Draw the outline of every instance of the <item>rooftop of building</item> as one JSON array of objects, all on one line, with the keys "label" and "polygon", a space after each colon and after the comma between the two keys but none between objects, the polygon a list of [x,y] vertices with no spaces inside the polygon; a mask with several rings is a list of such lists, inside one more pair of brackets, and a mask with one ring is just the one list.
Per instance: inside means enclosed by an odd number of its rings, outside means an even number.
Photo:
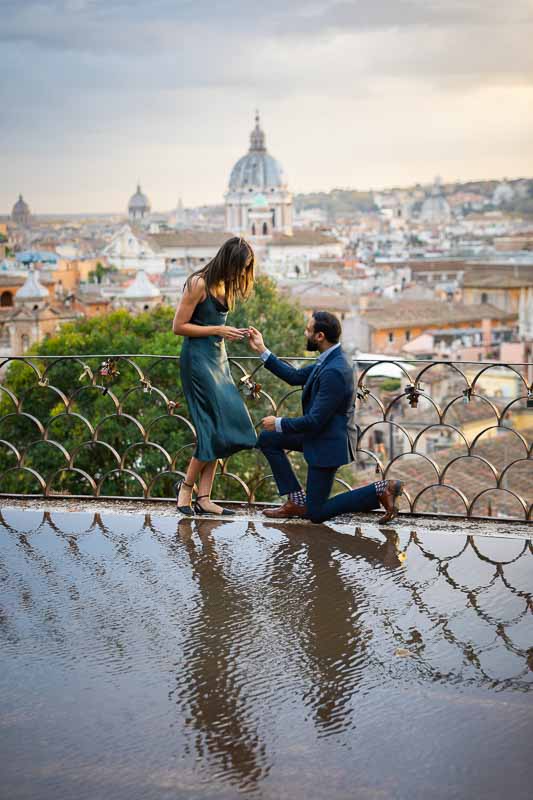
[{"label": "rooftop of building", "polygon": [[149,234],[145,236],[146,240],[158,250],[173,247],[205,247],[222,246],[224,242],[233,237],[234,234],[226,231],[215,231],[189,230],[185,229],[180,231]]},{"label": "rooftop of building", "polygon": [[321,245],[329,245],[340,244],[340,240],[331,234],[311,229],[295,229],[292,235],[277,233],[273,235],[270,245],[274,247],[281,246],[301,246],[312,245],[316,246]]},{"label": "rooftop of building", "polygon": [[533,287],[533,265],[516,265],[511,274],[509,270],[495,269],[472,269],[465,272],[463,279],[463,287],[468,288],[491,289],[505,289],[529,287]]},{"label": "rooftop of building", "polygon": [[503,321],[516,319],[516,314],[506,312],[490,304],[484,303],[473,305],[468,305],[460,303],[424,300],[410,300],[404,301],[400,299],[392,301],[376,298],[371,301],[371,305],[364,314],[364,319],[372,328],[379,329],[383,328],[428,325],[440,325],[444,323],[454,323],[480,321],[486,319]]}]

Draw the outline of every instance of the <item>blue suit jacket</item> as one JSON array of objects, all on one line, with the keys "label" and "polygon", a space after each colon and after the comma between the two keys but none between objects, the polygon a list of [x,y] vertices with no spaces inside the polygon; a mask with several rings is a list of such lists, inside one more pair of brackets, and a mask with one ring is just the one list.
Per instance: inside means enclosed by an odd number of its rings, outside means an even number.
[{"label": "blue suit jacket", "polygon": [[267,369],[290,385],[303,385],[302,400],[303,415],[295,418],[282,418],[281,425],[283,433],[302,434],[304,458],[310,466],[323,467],[337,467],[350,462],[352,458],[349,449],[347,431],[347,414],[352,401],[354,385],[352,368],[341,348],[337,348],[319,365],[310,365],[298,370],[271,354],[264,364]]}]

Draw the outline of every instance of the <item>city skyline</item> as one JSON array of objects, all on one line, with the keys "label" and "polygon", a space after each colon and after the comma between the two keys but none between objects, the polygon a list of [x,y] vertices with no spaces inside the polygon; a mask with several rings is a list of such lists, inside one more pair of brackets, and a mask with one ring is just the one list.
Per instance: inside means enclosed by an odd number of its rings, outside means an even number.
[{"label": "city skyline", "polygon": [[45,3],[3,0],[0,67],[12,77],[0,86],[2,148],[0,152],[0,213],[8,213],[21,192],[35,213],[121,213],[139,180],[156,210],[172,209],[180,196],[186,206],[222,203],[232,165],[246,152],[255,109],[259,107],[269,152],[284,165],[292,192],[326,191],[339,186],[363,190],[428,183],[439,173],[445,182],[528,177],[533,161],[533,56],[528,44],[533,28],[530,1],[514,0],[505,8],[492,0],[480,3],[398,1],[290,3],[227,2],[222,9],[207,2],[177,4],[158,0],[148,7],[136,1],[106,4],[98,0],[55,0]]}]

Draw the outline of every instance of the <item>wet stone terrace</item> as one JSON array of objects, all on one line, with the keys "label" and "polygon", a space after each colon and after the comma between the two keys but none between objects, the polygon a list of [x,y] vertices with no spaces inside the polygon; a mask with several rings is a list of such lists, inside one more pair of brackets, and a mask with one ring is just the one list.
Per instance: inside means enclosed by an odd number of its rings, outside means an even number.
[{"label": "wet stone terrace", "polygon": [[180,519],[167,507],[124,506],[13,501],[0,515],[0,797],[4,800],[164,800],[207,798],[421,798],[530,798],[533,775],[529,750],[533,723],[533,544],[529,527],[488,525],[493,536],[482,535],[469,525],[401,519],[394,530],[379,529],[377,516],[362,517],[357,523],[316,526],[305,523],[276,523],[240,516],[229,522],[210,519]]}]

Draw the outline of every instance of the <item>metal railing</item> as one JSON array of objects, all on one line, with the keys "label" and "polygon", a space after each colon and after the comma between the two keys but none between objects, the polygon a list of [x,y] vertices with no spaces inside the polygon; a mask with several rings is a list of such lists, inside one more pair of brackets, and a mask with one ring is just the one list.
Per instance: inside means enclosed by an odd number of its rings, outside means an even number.
[{"label": "metal railing", "polygon": [[[4,359],[0,364],[0,495],[165,498],[173,497],[173,484],[183,473],[195,446],[195,431],[189,419],[179,377],[179,357],[147,355],[91,355],[33,356]],[[354,361],[360,434],[355,462],[339,471],[335,488],[340,490],[381,478],[399,477],[407,483],[402,510],[414,514],[439,514],[471,518],[500,517],[525,521],[533,520],[533,364],[506,364],[482,362],[392,361],[385,358],[381,361]],[[257,357],[230,358],[232,372],[257,427],[265,414],[298,415],[301,389],[288,387],[265,370]],[[252,503],[275,500],[275,487],[266,462],[258,451],[245,451],[220,462],[214,493],[221,499]],[[305,466],[300,454],[291,454],[297,472],[304,478]],[[305,363],[306,359],[286,359],[289,363]]]}]

